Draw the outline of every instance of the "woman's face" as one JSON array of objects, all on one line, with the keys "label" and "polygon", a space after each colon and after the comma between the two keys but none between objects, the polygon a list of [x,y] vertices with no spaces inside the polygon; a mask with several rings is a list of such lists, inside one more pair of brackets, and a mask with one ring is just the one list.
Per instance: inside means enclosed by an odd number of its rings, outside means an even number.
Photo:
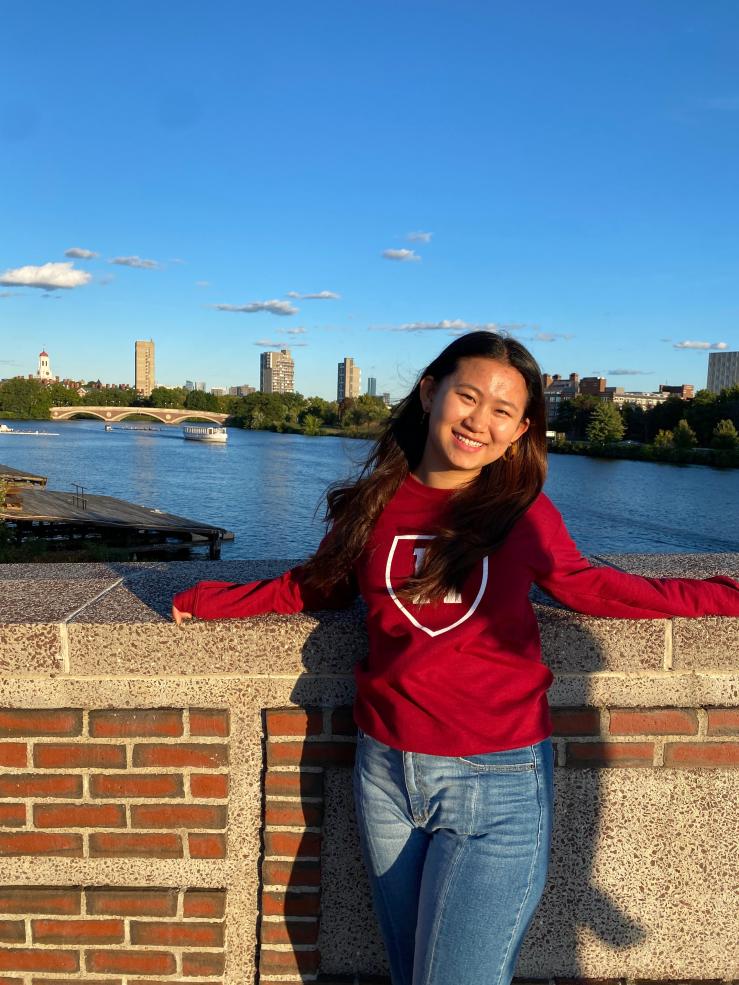
[{"label": "woman's face", "polygon": [[428,484],[443,488],[453,488],[471,481],[479,474],[482,468],[498,459],[528,430],[529,422],[524,416],[528,397],[524,376],[512,366],[487,357],[467,357],[460,360],[455,371],[438,382],[431,377],[423,377],[420,386],[422,407],[429,415],[428,435],[421,463],[416,472],[419,478]]}]

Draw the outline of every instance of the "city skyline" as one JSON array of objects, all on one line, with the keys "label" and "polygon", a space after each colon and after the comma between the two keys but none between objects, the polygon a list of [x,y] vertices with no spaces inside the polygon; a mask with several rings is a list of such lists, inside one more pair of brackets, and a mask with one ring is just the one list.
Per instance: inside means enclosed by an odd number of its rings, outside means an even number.
[{"label": "city skyline", "polygon": [[[578,0],[555,7],[535,1],[535,12],[472,1],[463,18],[453,5],[328,5],[317,12],[289,0],[287,8],[249,11],[228,0],[217,20],[184,1],[174,23],[164,10],[147,10],[147,32],[141,33],[137,1],[122,14],[111,37],[75,3],[62,8],[42,0],[32,26],[19,8],[4,15],[0,74],[9,100],[0,113],[0,177],[16,194],[5,197],[0,252],[0,376],[20,375],[48,347],[61,377],[121,379],[131,337],[156,338],[161,385],[176,386],[195,373],[218,387],[244,380],[255,386],[254,357],[260,350],[294,350],[296,390],[332,399],[336,380],[325,370],[348,350],[381,391],[404,394],[418,373],[456,334],[478,327],[504,329],[529,346],[545,372],[608,376],[616,385],[653,391],[661,384],[705,386],[708,353],[739,349],[739,310],[735,290],[739,209],[734,176],[739,168],[739,77],[731,39],[739,34],[739,7],[721,0],[707,10],[660,1],[648,6],[625,0],[618,12]],[[83,64],[93,84],[70,112],[49,113],[43,96]],[[244,61],[239,40],[247,30],[280,39],[279,84],[275,84],[273,53],[259,50]]]}]

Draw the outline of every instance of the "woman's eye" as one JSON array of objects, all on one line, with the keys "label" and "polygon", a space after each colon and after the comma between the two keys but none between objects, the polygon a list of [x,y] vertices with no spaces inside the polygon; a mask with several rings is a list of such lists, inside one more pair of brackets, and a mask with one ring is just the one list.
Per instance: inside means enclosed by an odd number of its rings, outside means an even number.
[{"label": "woman's eye", "polygon": [[474,401],[474,397],[470,394],[466,393],[462,393],[458,394],[465,400]]}]

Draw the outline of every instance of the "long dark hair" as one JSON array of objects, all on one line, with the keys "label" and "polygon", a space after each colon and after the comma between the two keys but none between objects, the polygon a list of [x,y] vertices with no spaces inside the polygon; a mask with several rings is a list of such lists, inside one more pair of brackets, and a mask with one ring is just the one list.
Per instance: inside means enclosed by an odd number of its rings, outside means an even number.
[{"label": "long dark hair", "polygon": [[302,567],[304,580],[318,591],[327,589],[346,578],[362,552],[377,519],[405,478],[420,464],[428,435],[428,420],[421,406],[420,382],[426,375],[438,382],[454,372],[460,360],[470,357],[486,357],[516,368],[524,378],[528,397],[524,417],[529,419],[529,427],[513,446],[514,453],[484,466],[478,476],[453,492],[446,523],[435,531],[436,536],[425,553],[422,571],[406,583],[400,595],[431,600],[443,597],[451,588],[460,591],[466,578],[476,562],[499,547],[515,523],[541,491],[546,474],[546,418],[541,371],[531,353],[516,340],[486,331],[475,331],[455,339],[423,370],[411,392],[395,407],[355,482],[333,486],[327,494],[326,520],[330,530],[319,551]]}]

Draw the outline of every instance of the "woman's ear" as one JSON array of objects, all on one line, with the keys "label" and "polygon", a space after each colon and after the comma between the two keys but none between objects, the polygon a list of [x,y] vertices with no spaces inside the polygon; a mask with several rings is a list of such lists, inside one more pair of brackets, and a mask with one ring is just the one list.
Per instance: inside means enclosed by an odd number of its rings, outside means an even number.
[{"label": "woman's ear", "polygon": [[424,376],[420,382],[419,387],[420,399],[423,411],[427,413],[430,411],[436,389],[436,380],[431,376]]},{"label": "woman's ear", "polygon": [[513,439],[512,443],[519,440],[526,432],[529,428],[530,422],[528,418],[524,418],[520,422]]}]

